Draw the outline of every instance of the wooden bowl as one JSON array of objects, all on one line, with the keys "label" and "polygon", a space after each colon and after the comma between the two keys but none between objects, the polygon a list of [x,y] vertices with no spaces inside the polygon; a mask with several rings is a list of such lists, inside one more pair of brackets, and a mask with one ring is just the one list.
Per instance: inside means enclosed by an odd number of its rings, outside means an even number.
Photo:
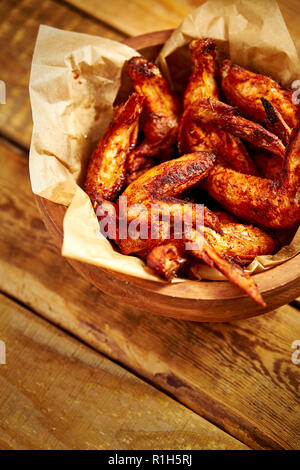
[{"label": "wooden bowl", "polygon": [[[245,318],[264,313],[279,307],[293,300],[300,295],[300,254],[290,260],[265,272],[253,276],[268,306],[264,308],[258,305],[238,288],[226,281],[187,281],[183,283],[173,284],[163,284],[133,277],[70,259],[68,260],[75,269],[91,283],[104,292],[118,298],[123,302],[136,306],[143,310],[166,316],[194,321],[217,322],[225,322]],[[60,248],[63,238],[63,220],[66,208],[62,206],[37,196],[37,203],[46,226]],[[172,30],[166,30],[143,35],[125,40],[124,43],[134,48],[150,60],[156,57],[161,47],[171,34]]]}]

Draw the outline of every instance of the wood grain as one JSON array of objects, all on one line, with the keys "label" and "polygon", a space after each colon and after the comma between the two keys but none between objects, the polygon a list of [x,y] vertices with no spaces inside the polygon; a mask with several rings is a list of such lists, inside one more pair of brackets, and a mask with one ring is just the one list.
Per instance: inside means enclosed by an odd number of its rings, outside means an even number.
[{"label": "wood grain", "polygon": [[7,365],[0,365],[1,396],[0,401],[0,449],[6,449],[171,449],[246,449],[246,446],[161,392],[155,389],[114,363],[0,294],[0,336],[5,342],[7,350]]},{"label": "wood grain", "polygon": [[98,20],[94,21],[81,15],[68,6],[62,5],[50,0],[43,1],[35,0],[25,0],[17,1],[9,0],[1,3],[0,14],[1,80],[5,81],[7,90],[6,105],[1,105],[0,122],[1,133],[25,147],[29,147],[32,129],[32,122],[28,89],[31,61],[39,26],[43,24],[67,30],[102,36],[120,41],[124,36],[101,24]]},{"label": "wood grain", "polygon": [[[87,12],[94,17],[101,20],[126,34],[133,36],[163,29],[177,27],[184,18],[196,8],[204,4],[206,0],[132,0],[129,2],[126,0],[113,0],[109,2],[104,2],[101,0],[67,0],[68,3],[74,5],[83,12]],[[299,4],[298,0],[278,0],[278,3],[285,20],[294,35],[300,39],[299,24]]]},{"label": "wood grain", "polygon": [[43,316],[71,332],[100,351],[110,356],[172,395],[202,416],[222,428],[241,441],[254,448],[298,448],[300,435],[299,391],[300,368],[291,361],[291,343],[300,337],[300,315],[298,311],[288,306],[263,316],[230,324],[198,324],[159,317],[118,302],[91,286],[79,276],[57,252],[40,219],[29,188],[26,160],[11,149],[2,144],[0,150],[1,180],[0,223],[0,289],[26,304]]}]

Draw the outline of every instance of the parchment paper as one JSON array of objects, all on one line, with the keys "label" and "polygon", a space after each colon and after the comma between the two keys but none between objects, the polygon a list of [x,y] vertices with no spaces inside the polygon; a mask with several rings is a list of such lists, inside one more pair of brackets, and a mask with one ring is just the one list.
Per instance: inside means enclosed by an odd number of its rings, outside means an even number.
[{"label": "parchment paper", "polygon": [[[143,261],[135,257],[121,255],[115,251],[109,241],[100,234],[97,220],[88,197],[81,188],[87,161],[91,151],[111,120],[114,100],[120,87],[122,68],[125,61],[139,53],[128,47],[108,39],[41,26],[39,32],[33,59],[30,82],[30,95],[34,125],[30,153],[30,175],[33,192],[52,201],[69,206],[64,221],[64,239],[62,255],[142,278],[162,282],[158,277],[152,274]],[[191,67],[187,45],[192,38],[211,37],[217,40],[221,55],[253,70],[268,74],[287,86],[295,79],[300,79],[300,48],[298,43],[297,48],[286,26],[276,3],[272,0],[244,0],[236,1],[210,0],[187,17],[172,35],[163,48],[158,59],[162,70],[179,92],[186,84]],[[290,245],[282,248],[275,256],[258,256],[247,269],[251,272],[259,272],[286,261],[300,252],[300,229]],[[215,269],[203,267],[202,276],[207,279],[224,279]]]}]

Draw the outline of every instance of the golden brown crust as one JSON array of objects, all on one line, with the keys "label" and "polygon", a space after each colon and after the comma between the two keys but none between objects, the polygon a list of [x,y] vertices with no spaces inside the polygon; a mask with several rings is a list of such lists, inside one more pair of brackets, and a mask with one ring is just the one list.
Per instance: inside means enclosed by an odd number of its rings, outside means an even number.
[{"label": "golden brown crust", "polygon": [[124,196],[127,196],[128,205],[139,203],[152,198],[160,199],[161,197],[172,196],[180,193],[195,184],[206,176],[208,172],[213,166],[215,159],[215,155],[209,152],[195,152],[160,164],[150,169],[125,189]]},{"label": "golden brown crust", "polygon": [[256,169],[244,145],[238,138],[211,125],[198,124],[191,118],[189,107],[200,98],[219,98],[219,93],[217,81],[216,46],[215,41],[209,38],[193,40],[190,44],[190,48],[192,52],[191,58],[194,67],[186,90],[184,96],[184,111],[180,123],[178,138],[178,147],[181,154],[197,151],[212,151],[216,153],[219,160],[222,159],[232,168],[238,171],[249,174],[256,174]]},{"label": "golden brown crust", "polygon": [[279,180],[272,180],[238,173],[233,170],[225,168],[220,165],[216,165],[210,172],[207,179],[207,187],[210,195],[220,202],[223,207],[242,219],[256,224],[271,228],[291,228],[297,226],[300,222],[300,127],[294,131],[285,154],[283,169]]},{"label": "golden brown crust", "polygon": [[135,91],[144,97],[144,106],[142,122],[142,127],[144,134],[144,139],[134,152],[131,158],[143,156],[154,156],[173,146],[176,140],[179,120],[179,102],[170,89],[167,82],[156,65],[141,57],[133,57],[128,63],[127,70],[128,74],[132,80]]},{"label": "golden brown crust", "polygon": [[126,159],[136,144],[138,131],[138,123],[142,110],[143,97],[135,93],[130,96],[128,100],[116,110],[114,118],[103,136],[99,141],[97,146],[90,158],[87,170],[85,185],[85,191],[90,197],[92,201],[110,200],[114,200],[117,196],[122,187],[124,180],[126,168]]},{"label": "golden brown crust", "polygon": [[283,160],[280,156],[272,154],[268,152],[264,151],[259,151],[261,152],[256,152],[253,156],[256,166],[259,172],[259,176],[272,180],[277,180],[280,178],[283,165]]},{"label": "golden brown crust", "polygon": [[276,239],[269,233],[265,230],[259,228],[252,225],[246,225],[239,223],[233,222],[221,223],[221,226],[223,234],[221,235],[209,228],[205,227],[204,230],[204,235],[209,244],[214,247],[216,251],[220,254],[230,258],[240,265],[247,265],[252,262],[255,257],[274,253],[278,245]]},{"label": "golden brown crust", "polygon": [[230,60],[225,60],[222,65],[221,70],[221,79],[222,90],[228,103],[234,106],[237,106],[241,114],[249,119],[257,122],[268,127],[272,132],[277,133],[276,128],[267,120],[264,108],[261,101],[262,97],[269,101],[281,115],[289,127],[294,128],[297,124],[299,120],[299,106],[292,104],[292,90],[281,87],[278,83],[269,77],[261,74],[254,73],[242,67],[232,63]]}]

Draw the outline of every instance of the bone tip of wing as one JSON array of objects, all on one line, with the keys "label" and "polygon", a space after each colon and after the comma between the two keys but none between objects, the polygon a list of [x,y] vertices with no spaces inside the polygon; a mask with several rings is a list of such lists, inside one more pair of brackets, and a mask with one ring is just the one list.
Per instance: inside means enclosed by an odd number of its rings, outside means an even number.
[{"label": "bone tip of wing", "polygon": [[250,294],[252,299],[257,303],[263,307],[265,308],[267,305],[262,296],[258,290],[258,288],[256,288],[254,292]]},{"label": "bone tip of wing", "polygon": [[210,38],[199,38],[201,39],[196,39],[192,40],[189,44],[189,48],[193,54],[214,54],[216,51],[216,43],[214,39]]},{"label": "bone tip of wing", "polygon": [[131,79],[136,79],[144,77],[145,78],[149,78],[157,74],[159,70],[157,66],[152,62],[144,58],[139,56],[135,56],[130,59],[127,63],[127,72]]}]

